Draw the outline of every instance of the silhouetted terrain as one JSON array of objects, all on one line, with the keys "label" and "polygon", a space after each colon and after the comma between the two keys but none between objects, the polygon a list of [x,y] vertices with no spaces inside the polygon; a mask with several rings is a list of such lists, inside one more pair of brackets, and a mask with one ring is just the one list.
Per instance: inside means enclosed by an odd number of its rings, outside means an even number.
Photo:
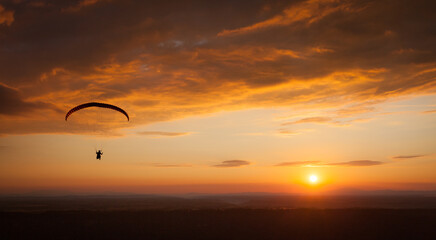
[{"label": "silhouetted terrain", "polygon": [[230,209],[228,210],[180,210],[168,211],[160,210],[138,211],[60,211],[37,213],[16,213],[6,212],[0,213],[0,239],[155,239],[434,239],[436,232],[434,225],[436,217],[436,210],[343,209],[318,210],[310,209],[280,210],[270,210]]},{"label": "silhouetted terrain", "polygon": [[241,208],[269,209],[320,208],[378,208],[401,209],[399,208],[411,209],[422,208],[427,209],[436,208],[436,195],[432,194],[404,195],[355,195],[333,196],[308,196],[286,195],[238,194],[230,194],[226,195],[196,195],[174,196],[146,195],[111,195],[77,196],[8,196],[0,197],[0,211],[49,211],[94,210],[146,210],[155,209],[174,210],[179,209],[183,210],[188,209],[220,209]]},{"label": "silhouetted terrain", "polygon": [[152,196],[140,195],[138,196],[110,196],[28,197],[4,197],[0,199],[0,239],[436,239],[436,202],[434,196],[339,196],[321,197],[228,195],[184,197]]}]

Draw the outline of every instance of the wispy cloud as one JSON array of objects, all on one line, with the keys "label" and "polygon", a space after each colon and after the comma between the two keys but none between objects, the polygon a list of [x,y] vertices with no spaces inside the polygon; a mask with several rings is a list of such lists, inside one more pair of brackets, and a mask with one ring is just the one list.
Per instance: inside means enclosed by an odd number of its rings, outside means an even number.
[{"label": "wispy cloud", "polygon": [[336,117],[338,118],[326,117],[307,117],[309,118],[304,118],[294,121],[282,123],[281,125],[284,126],[292,125],[297,124],[311,123],[324,124],[330,124],[340,126],[346,126],[352,124],[352,123],[365,122],[372,120],[374,118],[351,118],[353,119],[346,118]]},{"label": "wispy cloud", "polygon": [[187,135],[191,134],[191,132],[173,132],[155,131],[140,131],[142,132],[137,132],[138,135],[155,136],[171,137],[175,137]]},{"label": "wispy cloud", "polygon": [[427,114],[431,114],[436,113],[436,108],[435,110],[430,110],[424,111],[421,113]]},{"label": "wispy cloud", "polygon": [[149,166],[163,168],[171,168],[188,167],[192,167],[192,165],[188,164],[172,164],[156,163],[151,163],[153,164],[149,164]]},{"label": "wispy cloud", "polygon": [[322,165],[333,166],[358,166],[356,167],[363,166],[371,166],[384,164],[385,163],[380,161],[366,160],[357,160],[353,161],[342,162],[332,163],[326,163]]},{"label": "wispy cloud", "polygon": [[332,163],[327,163],[319,161],[302,161],[284,162],[276,164],[275,166],[281,166],[279,167],[286,166],[336,166],[345,166],[356,167],[373,166],[378,165],[385,164],[385,162],[369,160],[357,160],[353,161],[338,162]]},{"label": "wispy cloud", "polygon": [[294,161],[292,162],[284,162],[276,164],[275,166],[298,166],[313,165],[317,165],[321,162],[319,161]]},{"label": "wispy cloud", "polygon": [[367,113],[368,112],[372,112],[376,110],[377,109],[373,106],[378,103],[380,102],[376,101],[367,101],[369,102],[364,102],[351,105],[352,106],[347,106],[336,111],[336,115],[342,117],[353,116],[357,114]]},{"label": "wispy cloud", "polygon": [[391,158],[396,159],[409,159],[418,158],[426,156],[427,155],[397,155],[399,156],[394,156]]},{"label": "wispy cloud", "polygon": [[220,163],[212,166],[217,167],[221,167],[225,168],[230,167],[239,167],[243,166],[250,165],[250,162],[245,160],[227,160]]},{"label": "wispy cloud", "polygon": [[293,130],[281,129],[279,129],[278,132],[278,134],[285,136],[291,136],[300,134],[301,132]]},{"label": "wispy cloud", "polygon": [[80,10],[85,7],[93,5],[100,1],[100,2],[103,0],[81,0],[77,5],[71,6],[68,7],[63,9],[63,11],[70,12],[75,12]]},{"label": "wispy cloud", "polygon": [[324,123],[332,121],[332,118],[328,117],[307,117],[309,118],[305,118],[291,122],[287,122],[282,124],[284,126],[294,124],[311,123]]},{"label": "wispy cloud", "polygon": [[271,18],[264,21],[253,24],[249,26],[231,30],[225,30],[218,33],[218,36],[223,36],[239,34],[244,34],[253,32],[273,27],[280,26],[284,26],[299,22],[313,23],[338,10],[346,8],[342,5],[338,6],[337,1],[327,0],[314,0],[310,1],[305,1],[298,4],[295,4],[290,7],[286,9],[281,13]]}]

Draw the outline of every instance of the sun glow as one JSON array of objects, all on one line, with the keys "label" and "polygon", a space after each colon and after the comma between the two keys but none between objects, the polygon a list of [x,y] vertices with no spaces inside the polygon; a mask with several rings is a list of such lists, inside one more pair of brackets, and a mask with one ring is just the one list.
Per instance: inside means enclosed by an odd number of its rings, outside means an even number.
[{"label": "sun glow", "polygon": [[315,175],[310,175],[309,177],[309,181],[313,184],[317,183],[318,181],[318,177]]}]

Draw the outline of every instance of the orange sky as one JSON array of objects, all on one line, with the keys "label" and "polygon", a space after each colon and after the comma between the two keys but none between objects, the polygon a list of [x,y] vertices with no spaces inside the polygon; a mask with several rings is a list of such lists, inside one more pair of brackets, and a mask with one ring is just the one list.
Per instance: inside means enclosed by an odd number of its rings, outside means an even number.
[{"label": "orange sky", "polygon": [[[79,191],[154,192],[308,192],[347,188],[370,189],[436,190],[436,93],[436,43],[434,4],[427,1],[400,2],[394,1],[325,0],[289,1],[121,1],[117,0],[69,1],[26,1],[13,0],[0,3],[0,193],[50,189]],[[91,101],[111,103],[123,108],[129,113],[131,121],[127,123],[121,114],[107,110],[89,109],[73,114],[68,122],[64,121],[65,113],[74,106]],[[95,160],[94,150],[101,148],[104,153],[102,161]],[[307,178],[313,173],[319,177],[319,183],[310,185]]]}]

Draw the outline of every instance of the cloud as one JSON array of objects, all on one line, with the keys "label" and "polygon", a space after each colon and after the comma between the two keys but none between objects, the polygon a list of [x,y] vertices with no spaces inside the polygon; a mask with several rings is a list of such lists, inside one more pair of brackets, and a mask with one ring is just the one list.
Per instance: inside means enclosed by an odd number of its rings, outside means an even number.
[{"label": "cloud", "polygon": [[67,7],[62,10],[68,12],[73,12],[80,11],[82,8],[90,6],[96,4],[97,2],[101,2],[103,0],[82,0],[76,5]]},{"label": "cloud", "polygon": [[1,4],[0,6],[0,25],[4,24],[8,26],[10,26],[14,21],[14,11],[10,10],[6,10]]},{"label": "cloud", "polygon": [[436,110],[427,110],[429,111],[424,111],[421,113],[427,114],[431,114],[436,113]]},{"label": "cloud", "polygon": [[284,129],[279,129],[278,132],[278,134],[286,136],[291,136],[301,134],[301,132],[292,130]]},{"label": "cloud", "polygon": [[0,84],[0,115],[17,115],[31,112],[35,110],[40,108],[45,109],[51,107],[51,105],[38,101],[26,101],[22,100],[20,92],[15,89],[8,87],[4,85]]},{"label": "cloud", "polygon": [[359,114],[367,113],[369,112],[373,112],[377,109],[373,106],[379,102],[375,101],[367,101],[369,102],[365,102],[351,105],[352,106],[347,106],[338,110],[335,112],[337,116],[346,117],[353,116]]},{"label": "cloud", "polygon": [[[366,122],[371,120],[374,118],[347,118],[346,116],[342,116],[342,113],[337,116],[333,117],[313,117],[305,118],[298,120],[290,122],[286,122],[281,124],[283,126],[291,125],[295,124],[312,123],[322,124],[326,123],[331,124],[338,126],[348,126],[352,124],[353,123]],[[301,133],[301,129],[300,131],[290,131],[282,129],[280,129],[280,133],[285,134],[296,134]]]},{"label": "cloud", "polygon": [[225,168],[230,167],[239,167],[243,166],[250,165],[250,162],[243,160],[226,160],[219,164],[213,165],[215,167],[221,167]]},{"label": "cloud", "polygon": [[324,17],[335,12],[342,8],[343,10],[345,7],[345,5],[337,4],[337,1],[327,0],[312,0],[310,1],[304,1],[296,4],[286,9],[281,13],[269,19],[244,27],[236,29],[230,30],[225,30],[219,33],[218,32],[218,36],[224,36],[238,34],[244,34],[261,30],[268,28],[279,26],[285,26],[293,24],[299,22],[303,21],[309,24],[319,20]]},{"label": "cloud", "polygon": [[142,135],[157,136],[161,136],[174,137],[188,135],[192,133],[188,132],[172,132],[154,131],[144,131],[140,132],[137,132],[137,134]]},{"label": "cloud", "polygon": [[335,166],[371,166],[384,164],[385,163],[380,161],[366,160],[358,160],[354,161],[341,162],[333,163],[328,163],[322,165]]},{"label": "cloud", "polygon": [[319,161],[295,161],[293,162],[284,162],[276,164],[275,166],[296,166],[313,165],[317,165],[321,162]]},{"label": "cloud", "polygon": [[371,166],[385,164],[384,162],[368,160],[358,160],[354,161],[339,162],[333,163],[324,163],[320,161],[303,161],[285,162],[279,163],[274,166],[277,166],[327,166],[353,166],[351,167],[357,166],[355,167],[364,166]]},{"label": "cloud", "polygon": [[[335,123],[338,116],[349,117],[376,110],[376,105],[393,98],[431,93],[436,89],[436,51],[434,27],[436,16],[432,11],[434,3],[430,1],[324,1],[320,0],[300,1],[242,1],[175,1],[150,3],[146,1],[54,1],[39,7],[30,6],[27,1],[13,1],[2,5],[0,19],[0,83],[19,92],[21,101],[27,103],[47,103],[62,109],[94,99],[121,104],[134,114],[131,125],[136,126],[222,111],[276,107],[302,107],[313,109],[339,109],[336,116],[317,115],[313,118],[301,118],[298,123]],[[18,123],[15,118],[0,118],[0,133],[20,134],[65,132],[65,126],[53,124],[53,119],[63,119],[63,112],[32,115]],[[81,5],[80,11],[58,11]],[[115,130],[122,126],[105,126]]]},{"label": "cloud", "polygon": [[312,132],[315,130],[313,129],[306,128],[306,129],[291,130],[283,128],[278,129],[278,130],[276,135],[281,136],[288,137],[298,135],[304,133]]},{"label": "cloud", "polygon": [[300,124],[305,123],[322,123],[331,122],[332,120],[332,118],[328,117],[310,117],[308,118],[304,118],[296,121],[284,123],[282,125]]},{"label": "cloud", "polygon": [[407,159],[418,158],[426,156],[427,155],[397,155],[399,156],[394,156],[391,158],[396,159]]},{"label": "cloud", "polygon": [[158,163],[154,163],[149,165],[153,167],[165,168],[169,168],[186,167],[192,167],[192,165],[186,164],[168,164]]}]

